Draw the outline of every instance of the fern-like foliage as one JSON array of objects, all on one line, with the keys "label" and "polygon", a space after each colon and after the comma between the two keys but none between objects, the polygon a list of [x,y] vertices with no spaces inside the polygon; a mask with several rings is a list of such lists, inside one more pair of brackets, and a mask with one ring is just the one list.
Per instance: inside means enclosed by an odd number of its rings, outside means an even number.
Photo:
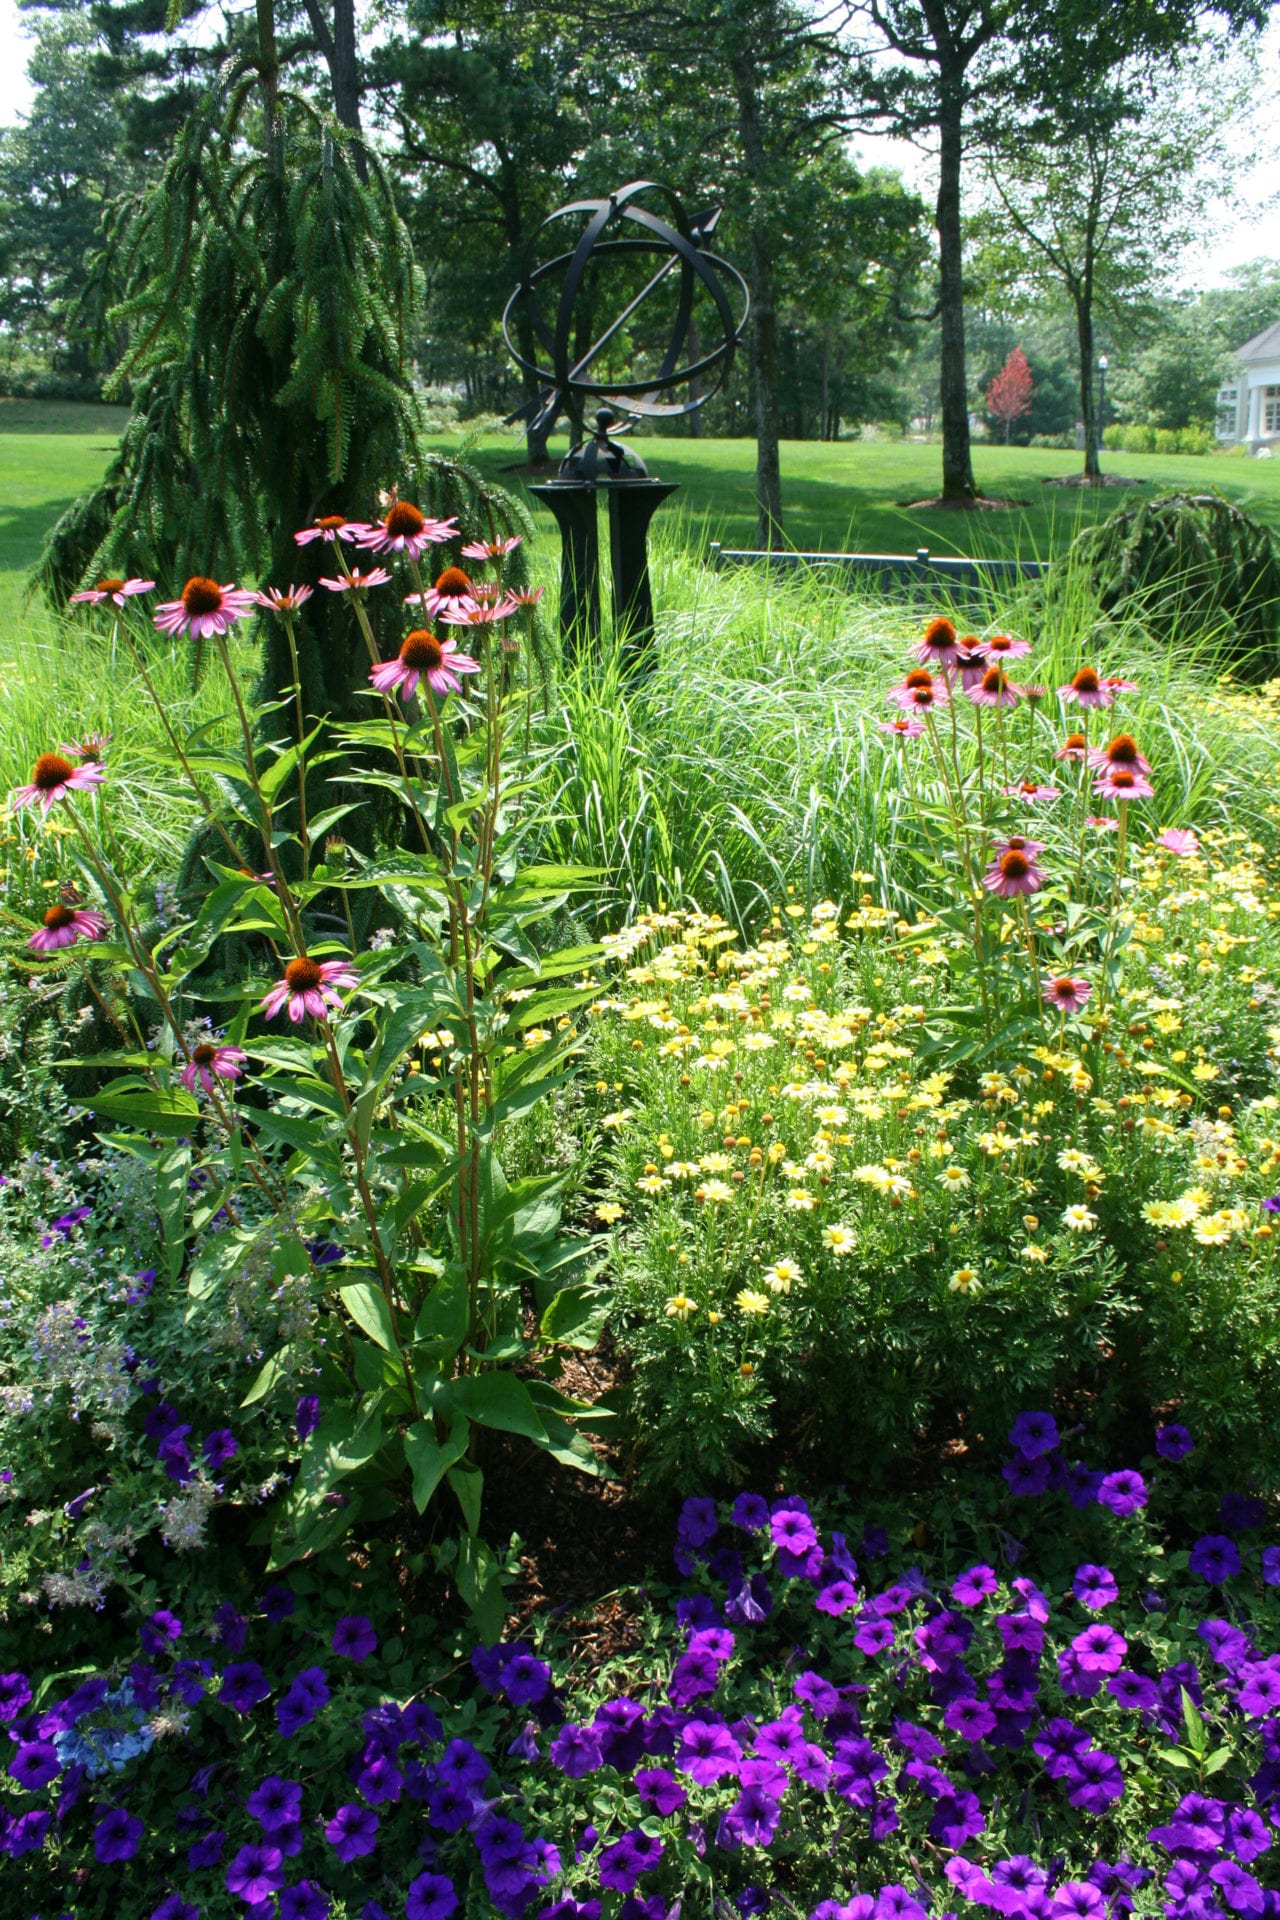
[{"label": "fern-like foliage", "polygon": [[[257,62],[230,62],[205,104],[188,117],[159,180],[139,199],[116,208],[99,266],[123,292],[106,317],[128,337],[114,389],[131,393],[134,407],[118,452],[99,487],[75,503],[52,529],[36,580],[55,601],[105,573],[144,574],[175,595],[190,574],[285,584],[315,575],[315,547],[300,555],[292,535],[325,511],[372,519],[381,489],[392,486],[439,517],[458,512],[467,531],[507,532],[524,521],[519,507],[469,466],[433,455],[423,445],[421,415],[406,372],[406,346],[419,284],[410,244],[379,156],[296,92],[274,92],[264,108]],[[298,626],[304,697],[310,712],[339,719],[368,712],[353,690],[366,683],[367,663],[341,597],[321,593]],[[263,685],[272,694],[291,677],[283,635],[265,642]],[[391,596],[372,597],[369,612],[384,625],[383,652],[394,650],[402,635],[401,609]]]}]

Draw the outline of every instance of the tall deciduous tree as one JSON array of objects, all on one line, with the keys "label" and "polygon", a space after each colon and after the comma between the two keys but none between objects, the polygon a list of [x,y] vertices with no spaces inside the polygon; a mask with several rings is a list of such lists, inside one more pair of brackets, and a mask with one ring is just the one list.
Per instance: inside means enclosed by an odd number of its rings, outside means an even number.
[{"label": "tall deciduous tree", "polygon": [[1120,314],[1152,301],[1182,251],[1200,229],[1208,202],[1226,193],[1235,163],[1224,129],[1246,106],[1256,86],[1256,63],[1245,46],[1229,53],[1209,44],[1182,64],[1131,62],[1103,86],[1062,101],[1056,114],[1009,124],[987,159],[988,216],[982,223],[984,265],[1002,279],[1040,293],[1066,291],[1076,321],[1086,479],[1099,479],[1095,330],[1098,311]]}]

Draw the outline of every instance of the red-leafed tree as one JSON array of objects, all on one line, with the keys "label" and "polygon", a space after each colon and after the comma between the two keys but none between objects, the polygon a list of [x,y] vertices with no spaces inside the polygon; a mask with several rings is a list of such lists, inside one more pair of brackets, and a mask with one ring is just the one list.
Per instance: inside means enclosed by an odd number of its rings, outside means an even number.
[{"label": "red-leafed tree", "polygon": [[1011,427],[1015,420],[1030,412],[1035,386],[1030,366],[1020,345],[1011,351],[1001,369],[992,379],[985,394],[988,411],[1002,426],[1005,445],[1009,443]]}]

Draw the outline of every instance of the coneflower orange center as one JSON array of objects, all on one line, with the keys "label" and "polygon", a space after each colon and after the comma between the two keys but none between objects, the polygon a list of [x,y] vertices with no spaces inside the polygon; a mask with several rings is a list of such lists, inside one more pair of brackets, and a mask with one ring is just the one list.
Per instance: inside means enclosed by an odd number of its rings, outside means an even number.
[{"label": "coneflower orange center", "polygon": [[45,753],[37,759],[33,771],[31,784],[42,792],[49,792],[59,787],[72,778],[75,772],[74,764],[57,753]]},{"label": "coneflower orange center", "polygon": [[1113,789],[1133,787],[1136,783],[1136,774],[1130,769],[1122,766],[1115,769],[1111,775],[1111,784]]},{"label": "coneflower orange center", "polygon": [[1061,977],[1054,980],[1053,989],[1056,994],[1062,996],[1069,996],[1075,994],[1074,981],[1068,977]]},{"label": "coneflower orange center", "polygon": [[1006,677],[1002,669],[998,667],[991,667],[984,672],[981,685],[982,691],[988,693],[1001,693],[1007,685]]},{"label": "coneflower orange center", "polygon": [[1080,733],[1074,732],[1069,734],[1064,742],[1064,751],[1079,752],[1085,750],[1087,744],[1085,736]]},{"label": "coneflower orange center", "polygon": [[472,593],[472,583],[469,577],[458,567],[451,566],[444,569],[435,581],[435,591],[442,596],[459,596]]},{"label": "coneflower orange center", "polygon": [[1123,733],[1116,736],[1109,744],[1106,750],[1106,758],[1113,763],[1133,763],[1137,761],[1138,755],[1137,745],[1132,736]]},{"label": "coneflower orange center", "polygon": [[1038,790],[1038,783],[1033,780],[1024,780],[1021,784],[1021,791],[1025,794],[1035,794]]},{"label": "coneflower orange center", "polygon": [[1077,671],[1072,679],[1071,686],[1078,692],[1091,693],[1098,692],[1100,685],[1099,676],[1095,668],[1085,667]]},{"label": "coneflower orange center", "polygon": [[99,580],[95,590],[104,593],[112,593],[120,591],[126,583],[122,578],[109,577]]},{"label": "coneflower orange center", "polygon": [[181,600],[186,613],[191,616],[207,615],[217,612],[223,604],[222,588],[214,580],[201,576],[195,576],[188,580],[182,592]]},{"label": "coneflower orange center", "polygon": [[932,688],[932,675],[927,669],[917,668],[907,673],[904,684],[907,689],[924,688]]},{"label": "coneflower orange center", "polygon": [[1027,839],[1023,836],[1011,836],[1007,842],[1007,851],[1023,851],[1028,845]]},{"label": "coneflower orange center", "polygon": [[1028,875],[1032,865],[1025,853],[1011,848],[1001,857],[1000,864],[1001,874],[1008,879],[1019,879]]},{"label": "coneflower orange center", "polygon": [[913,690],[913,702],[916,706],[924,708],[929,706],[933,703],[934,697],[931,687],[921,687]]},{"label": "coneflower orange center", "polygon": [[957,638],[955,625],[943,616],[930,621],[926,628],[924,638],[927,645],[939,648],[953,646]]},{"label": "coneflower orange center", "polygon": [[343,515],[327,515],[318,518],[315,524],[321,531],[335,532],[348,523]]},{"label": "coneflower orange center", "polygon": [[193,1061],[197,1066],[206,1067],[212,1063],[216,1056],[217,1047],[210,1043],[201,1043],[194,1048],[192,1054]]},{"label": "coneflower orange center", "polygon": [[1012,645],[1012,641],[1009,636],[1000,634],[991,637],[987,644],[988,654],[1008,652]]},{"label": "coneflower orange center", "polygon": [[384,524],[387,533],[392,536],[413,536],[421,533],[425,525],[425,517],[415,505],[406,501],[397,501],[386,514]]},{"label": "coneflower orange center", "polygon": [[400,648],[399,658],[403,664],[420,673],[437,669],[443,664],[444,654],[442,644],[435,636],[425,629],[415,629],[407,635]]},{"label": "coneflower orange center", "polygon": [[300,956],[289,961],[285,967],[285,980],[292,992],[303,992],[316,989],[323,983],[319,963],[307,956]]},{"label": "coneflower orange center", "polygon": [[71,924],[74,919],[74,910],[64,904],[58,904],[47,909],[43,917],[43,923],[46,929],[53,931],[60,930]]}]

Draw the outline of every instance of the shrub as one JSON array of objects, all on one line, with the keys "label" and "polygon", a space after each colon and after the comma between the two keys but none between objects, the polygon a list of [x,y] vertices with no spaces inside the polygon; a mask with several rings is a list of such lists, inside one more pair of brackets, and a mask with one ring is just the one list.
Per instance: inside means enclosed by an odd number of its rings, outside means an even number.
[{"label": "shrub", "polygon": [[1217,444],[1212,430],[1205,426],[1189,426],[1177,430],[1177,451],[1182,454],[1193,455],[1206,455],[1213,452]]},{"label": "shrub", "polygon": [[1239,665],[1253,672],[1266,671],[1275,659],[1280,638],[1280,557],[1268,527],[1216,493],[1165,493],[1119,509],[1106,520],[1082,532],[1057,567],[1081,566],[1097,592],[1101,608],[1114,614],[1137,613],[1157,634],[1202,627],[1223,634],[1228,652]]},{"label": "shrub", "polygon": [[1125,437],[1129,430],[1127,426],[1118,422],[1113,422],[1105,427],[1103,433],[1103,440],[1104,446],[1112,450],[1123,450],[1125,446]]},{"label": "shrub", "polygon": [[1122,447],[1124,451],[1138,453],[1151,453],[1156,451],[1156,430],[1144,424],[1128,424],[1123,429]]},{"label": "shrub", "polygon": [[1183,451],[1180,445],[1180,431],[1175,429],[1157,428],[1155,432],[1155,444],[1154,451],[1161,455],[1168,455]]}]

